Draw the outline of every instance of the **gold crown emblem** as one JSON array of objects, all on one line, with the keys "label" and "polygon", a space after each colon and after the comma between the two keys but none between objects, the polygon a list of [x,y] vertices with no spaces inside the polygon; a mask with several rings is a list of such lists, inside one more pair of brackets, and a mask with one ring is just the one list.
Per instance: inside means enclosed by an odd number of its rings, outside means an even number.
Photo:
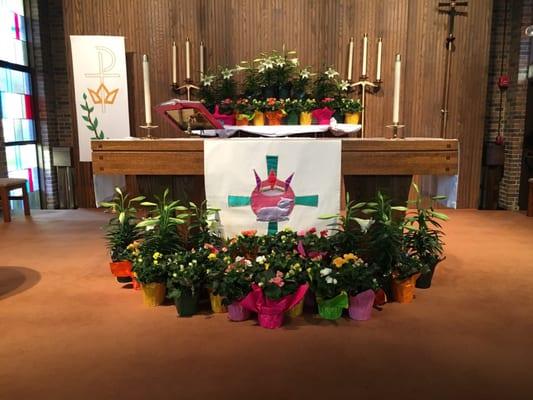
[{"label": "gold crown emblem", "polygon": [[110,91],[102,82],[96,91],[88,88],[88,91],[94,104],[114,104],[119,88]]}]

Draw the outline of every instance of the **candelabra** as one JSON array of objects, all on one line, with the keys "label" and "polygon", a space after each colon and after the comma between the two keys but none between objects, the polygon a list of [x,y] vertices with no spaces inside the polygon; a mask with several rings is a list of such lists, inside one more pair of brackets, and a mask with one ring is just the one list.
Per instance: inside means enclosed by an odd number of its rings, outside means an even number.
[{"label": "candelabra", "polygon": [[141,129],[146,130],[146,135],[141,138],[144,139],[155,139],[155,137],[151,135],[151,131],[154,129],[155,129],[159,127],[155,125],[153,125],[150,123],[146,123],[146,125],[141,125],[140,127]]},{"label": "candelabra", "polygon": [[365,134],[365,123],[366,101],[366,93],[375,94],[379,92],[381,88],[382,80],[371,81],[365,74],[359,78],[359,81],[350,84],[350,87],[353,88],[360,87],[361,93],[361,105],[362,109],[361,114],[361,137],[364,138]]},{"label": "candelabra", "polygon": [[405,126],[398,123],[394,123],[390,125],[386,125],[387,128],[392,129],[392,136],[389,138],[396,139],[402,139],[404,138],[403,134],[398,134],[400,129],[404,128]]},{"label": "candelabra", "polygon": [[191,90],[199,90],[198,86],[194,85],[192,79],[186,79],[184,84],[180,86],[179,87],[177,83],[172,83],[171,86],[172,91],[177,95],[182,95],[180,94],[186,93],[187,95],[187,100],[190,101],[191,99]]}]

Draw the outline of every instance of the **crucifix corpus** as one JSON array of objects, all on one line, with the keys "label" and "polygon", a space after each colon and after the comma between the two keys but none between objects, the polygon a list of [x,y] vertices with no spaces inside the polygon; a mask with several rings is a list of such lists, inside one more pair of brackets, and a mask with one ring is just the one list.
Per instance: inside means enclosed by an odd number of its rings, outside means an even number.
[{"label": "crucifix corpus", "polygon": [[459,2],[455,1],[451,1],[449,2],[440,2],[438,5],[438,12],[441,13],[448,14],[448,32],[445,45],[446,49],[445,70],[445,76],[442,100],[441,115],[441,130],[440,134],[441,138],[445,138],[447,134],[448,107],[451,71],[452,54],[455,50],[454,42],[456,38],[454,32],[455,16],[467,16],[467,12],[457,8],[468,7],[468,1]]}]

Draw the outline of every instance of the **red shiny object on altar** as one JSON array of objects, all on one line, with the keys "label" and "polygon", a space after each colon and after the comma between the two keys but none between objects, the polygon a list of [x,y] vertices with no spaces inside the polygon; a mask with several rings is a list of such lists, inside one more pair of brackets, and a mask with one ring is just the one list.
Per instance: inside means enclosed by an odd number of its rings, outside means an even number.
[{"label": "red shiny object on altar", "polygon": [[505,75],[503,75],[499,77],[498,81],[498,85],[500,89],[506,89],[508,88],[510,84],[510,80],[509,76]]}]

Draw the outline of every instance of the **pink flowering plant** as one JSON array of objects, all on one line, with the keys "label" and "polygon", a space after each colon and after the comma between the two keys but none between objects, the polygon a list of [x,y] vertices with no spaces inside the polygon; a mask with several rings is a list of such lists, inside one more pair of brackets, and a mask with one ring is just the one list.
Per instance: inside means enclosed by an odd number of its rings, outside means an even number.
[{"label": "pink flowering plant", "polygon": [[305,276],[303,268],[299,258],[289,253],[281,253],[271,252],[270,254],[257,256],[254,262],[255,272],[254,277],[254,281],[258,286],[262,288],[264,295],[268,298],[275,300],[281,299],[285,296],[295,293],[299,286],[305,282]]},{"label": "pink flowering plant", "polygon": [[254,267],[252,261],[242,256],[238,256],[233,258],[226,254],[222,255],[219,254],[224,264],[224,270],[217,288],[217,294],[223,297],[223,303],[227,305],[244,298],[251,290],[251,285],[253,281],[254,271]]}]

